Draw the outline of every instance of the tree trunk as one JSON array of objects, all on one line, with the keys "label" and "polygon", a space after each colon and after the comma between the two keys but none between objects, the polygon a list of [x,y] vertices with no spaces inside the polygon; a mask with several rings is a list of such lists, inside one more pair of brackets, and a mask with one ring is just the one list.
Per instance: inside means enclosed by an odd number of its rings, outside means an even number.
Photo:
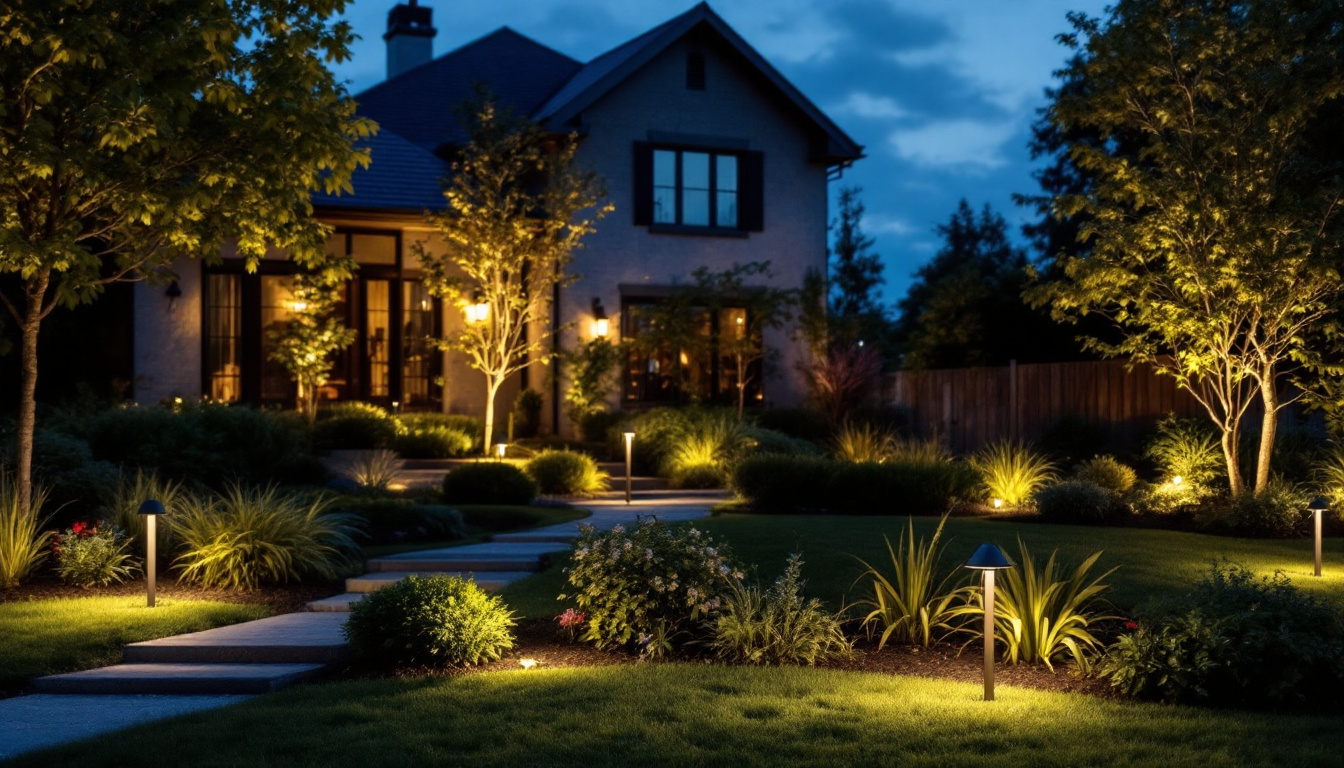
[{"label": "tree trunk", "polygon": [[1262,403],[1264,408],[1256,468],[1254,494],[1259,496],[1267,487],[1270,475],[1272,452],[1276,438],[1278,402],[1274,376],[1271,373],[1262,377],[1260,386]]},{"label": "tree trunk", "polygon": [[502,380],[487,374],[487,398],[484,422],[483,453],[488,457],[492,446],[494,422],[495,399]]},{"label": "tree trunk", "polygon": [[1241,496],[1244,491],[1244,483],[1239,464],[1239,427],[1235,423],[1232,427],[1223,429],[1221,443],[1227,465],[1228,477],[1231,494],[1234,498]]},{"label": "tree trunk", "polygon": [[50,271],[43,271],[29,280],[25,287],[26,306],[21,331],[21,369],[20,398],[17,431],[18,454],[17,479],[19,508],[24,515],[30,512],[32,496],[32,467],[36,404],[35,395],[38,370],[38,338],[42,316],[43,303],[50,281]]}]

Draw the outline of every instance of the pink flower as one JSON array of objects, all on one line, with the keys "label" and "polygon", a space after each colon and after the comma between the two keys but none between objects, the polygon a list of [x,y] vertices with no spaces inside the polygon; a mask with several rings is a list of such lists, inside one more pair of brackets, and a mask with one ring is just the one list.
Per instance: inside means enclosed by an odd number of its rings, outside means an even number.
[{"label": "pink flower", "polygon": [[1127,620],[1124,625],[1126,629],[1133,630],[1138,628],[1138,623],[1132,620]]},{"label": "pink flower", "polygon": [[582,624],[586,619],[586,613],[571,608],[556,617],[560,627],[568,629]]}]

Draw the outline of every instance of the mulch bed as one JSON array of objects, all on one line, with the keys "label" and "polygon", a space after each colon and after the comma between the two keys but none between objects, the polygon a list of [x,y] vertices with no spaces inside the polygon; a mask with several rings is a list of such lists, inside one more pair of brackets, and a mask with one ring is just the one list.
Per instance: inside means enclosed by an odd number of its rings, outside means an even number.
[{"label": "mulch bed", "polygon": [[[220,602],[267,605],[274,613],[286,613],[306,610],[307,602],[345,592],[343,582],[337,581],[324,584],[311,584],[265,587],[250,591],[207,589],[171,580],[159,579],[155,592],[160,599],[194,600],[211,600]],[[80,588],[68,586],[53,578],[38,578],[12,589],[0,590],[0,603],[49,599],[112,596],[143,596],[147,593],[143,580],[101,587]]]}]

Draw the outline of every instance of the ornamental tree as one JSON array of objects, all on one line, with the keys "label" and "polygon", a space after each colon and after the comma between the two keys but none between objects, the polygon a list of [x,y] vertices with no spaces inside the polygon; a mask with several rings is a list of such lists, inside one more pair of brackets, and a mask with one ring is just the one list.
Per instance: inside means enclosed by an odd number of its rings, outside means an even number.
[{"label": "ornamental tree", "polygon": [[1054,214],[1081,222],[1082,252],[1059,257],[1063,278],[1040,285],[1030,296],[1065,321],[1096,314],[1109,319],[1121,334],[1117,341],[1088,337],[1085,343],[1104,354],[1149,361],[1199,400],[1219,429],[1232,494],[1245,492],[1238,451],[1243,418],[1256,400],[1263,410],[1254,482],[1256,493],[1266,486],[1285,379],[1298,364],[1335,376],[1342,370],[1326,364],[1320,354],[1339,327],[1334,307],[1342,292],[1338,263],[1344,226],[1344,167],[1327,148],[1337,141],[1338,117],[1344,85],[1344,3],[1339,0],[1123,0],[1103,22],[1072,13],[1073,32],[1060,38],[1076,54],[1062,76],[1079,86],[1058,91],[1047,115],[1064,137],[1090,137],[1070,143],[1069,158],[1082,170],[1083,190],[1055,198]]},{"label": "ornamental tree", "polygon": [[355,330],[345,327],[335,310],[354,268],[354,259],[348,257],[334,257],[320,269],[308,269],[294,276],[291,289],[293,306],[290,316],[283,329],[270,332],[273,349],[270,357],[286,369],[297,384],[297,409],[307,417],[310,424],[316,421],[318,391],[326,384],[333,365],[332,355],[350,345],[356,338]]},{"label": "ornamental tree", "polygon": [[140,3],[115,0],[16,0],[0,5],[0,273],[4,278],[0,300],[20,329],[21,388],[18,421],[18,481],[21,507],[30,507],[38,336],[43,320],[59,307],[93,301],[107,283],[162,275],[178,257],[217,258],[224,240],[236,239],[238,251],[253,268],[269,244],[284,248],[300,263],[314,265],[323,259],[324,228],[309,217],[312,190],[348,191],[351,172],[369,158],[352,144],[375,126],[354,116],[354,103],[324,64],[346,60],[352,36],[348,24],[329,20],[345,8],[345,0],[243,0]]},{"label": "ornamental tree", "polygon": [[440,340],[443,347],[465,353],[471,366],[486,376],[487,388],[483,446],[488,454],[493,439],[495,398],[505,379],[535,361],[549,363],[553,336],[568,326],[551,324],[552,291],[577,279],[569,271],[573,252],[612,206],[603,201],[604,190],[595,173],[578,170],[574,160],[577,136],[552,137],[535,124],[501,110],[489,95],[482,92],[469,107],[465,123],[470,138],[453,163],[445,191],[446,208],[427,217],[449,246],[445,253],[418,248],[429,292],[464,307],[484,306],[484,316],[473,318],[461,330]]}]

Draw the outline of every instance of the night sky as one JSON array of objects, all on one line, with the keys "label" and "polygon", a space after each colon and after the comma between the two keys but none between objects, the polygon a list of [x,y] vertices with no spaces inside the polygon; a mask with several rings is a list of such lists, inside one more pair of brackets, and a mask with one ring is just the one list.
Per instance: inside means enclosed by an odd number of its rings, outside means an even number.
[{"label": "night sky", "polygon": [[[946,221],[963,196],[977,209],[986,202],[1009,220],[1015,235],[1027,212],[1012,205],[1012,192],[1036,192],[1027,144],[1030,125],[1067,53],[1054,37],[1068,28],[1064,14],[1072,9],[1099,16],[1105,0],[718,0],[710,6],[866,149],[867,157],[846,172],[839,184],[861,186],[866,207],[865,227],[886,263],[888,301],[903,297],[911,275],[940,245],[933,227]],[[420,0],[434,9],[436,57],[505,25],[575,59],[585,62],[686,10],[694,4],[627,0]],[[362,38],[354,45],[352,60],[336,68],[355,94],[384,78],[386,14],[393,0],[357,0],[345,14]]]}]

